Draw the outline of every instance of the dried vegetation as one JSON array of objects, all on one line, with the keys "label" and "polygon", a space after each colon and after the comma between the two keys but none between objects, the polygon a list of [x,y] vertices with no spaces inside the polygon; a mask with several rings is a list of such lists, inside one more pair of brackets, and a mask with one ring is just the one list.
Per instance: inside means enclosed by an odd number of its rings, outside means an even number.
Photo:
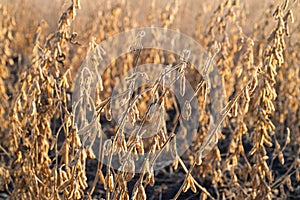
[{"label": "dried vegetation", "polygon": [[[225,0],[211,6],[194,4],[190,1],[176,0],[170,2],[148,1],[144,2],[124,1],[95,5],[96,9],[91,9],[86,1],[72,0],[57,10],[51,10],[52,16],[60,15],[56,25],[51,21],[36,19],[31,3],[24,1],[19,5],[5,2],[0,5],[0,152],[0,198],[27,199],[203,199],[300,199],[300,37],[299,2],[287,0],[275,3],[261,3],[260,9],[245,1]],[[208,53],[208,59],[201,72],[196,72],[195,66],[189,65],[189,51],[183,50],[180,56],[166,51],[154,49],[143,49],[140,35],[131,47],[131,51],[115,60],[100,77],[96,69],[103,53],[97,44],[115,34],[132,28],[151,25],[181,30],[201,44]],[[154,70],[148,69],[147,73],[136,72],[134,66],[147,63],[164,64],[170,66],[154,80],[135,91],[134,85],[139,77],[146,78]],[[187,81],[195,89],[195,95],[181,108],[172,92],[177,87],[181,96],[185,95]],[[209,72],[213,64],[221,75],[220,84],[224,86],[222,93],[208,94],[216,86],[210,83]],[[154,165],[161,153],[168,150],[173,158],[171,165],[156,171]],[[112,121],[112,111],[122,107],[126,108],[118,125]],[[123,80],[127,82],[119,96],[113,96],[111,92]],[[184,154],[180,154],[174,142],[175,138],[184,145],[190,145]],[[145,155],[139,173],[134,171],[139,155]],[[183,122],[192,120],[198,124],[198,129],[192,130]],[[166,85],[167,75],[177,72],[173,83]],[[119,158],[119,169],[114,169],[112,165],[113,156]],[[190,132],[194,132],[191,144],[184,140]],[[195,115],[191,105],[195,101],[200,115]],[[209,106],[221,106],[218,113],[212,113]],[[74,89],[76,74],[79,74],[80,87]],[[72,103],[72,95],[75,91],[81,95]],[[102,145],[94,152],[95,141]],[[149,130],[153,137],[143,137]],[[87,117],[89,110],[95,111],[91,116]],[[189,26],[184,20],[192,21]],[[177,125],[183,127],[178,132]],[[92,89],[93,82],[96,86]],[[168,114],[162,115],[155,112]]]}]

